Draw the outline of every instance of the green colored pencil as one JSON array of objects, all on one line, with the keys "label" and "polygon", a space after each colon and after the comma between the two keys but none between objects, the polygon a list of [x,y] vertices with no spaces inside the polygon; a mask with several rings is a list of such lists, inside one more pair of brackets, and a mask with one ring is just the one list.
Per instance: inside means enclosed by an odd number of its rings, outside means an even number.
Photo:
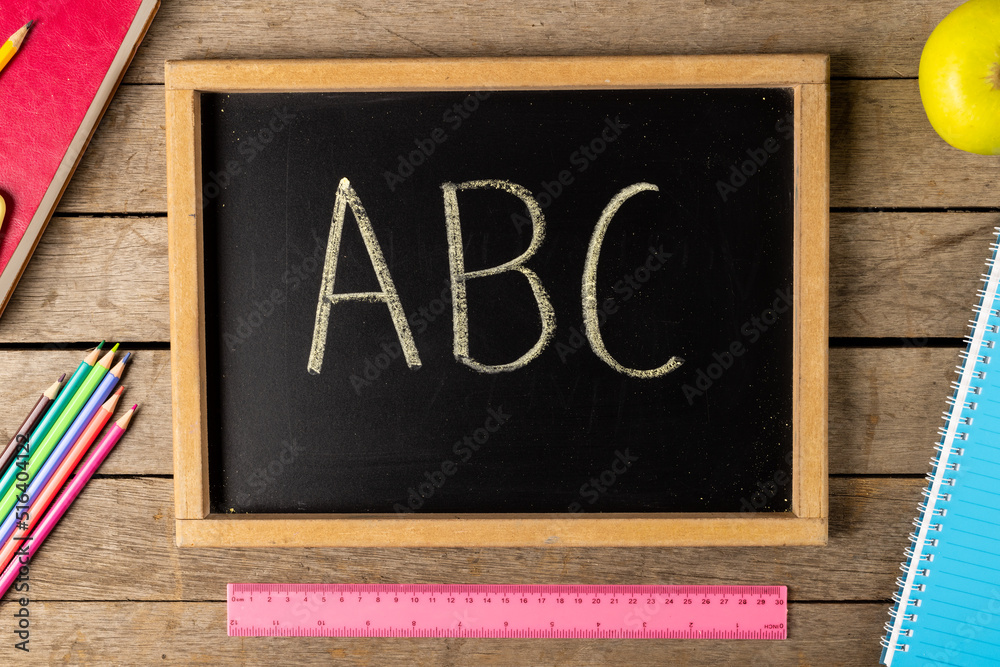
[{"label": "green colored pencil", "polygon": [[[104,344],[103,340],[98,346],[85,357],[64,387],[54,403],[49,408],[41,421],[31,433],[28,442],[32,452],[35,445],[44,438],[79,388],[84,382],[98,360],[100,351]],[[12,463],[0,478],[0,493],[5,493],[13,487],[16,475],[22,468]]]},{"label": "green colored pencil", "polygon": [[117,343],[102,359],[95,364],[47,433],[36,445],[34,436],[30,441],[30,451],[26,468],[21,464],[16,464],[11,467],[15,476],[22,471],[27,472],[27,479],[19,480],[6,489],[0,501],[0,516],[6,516],[17,502],[18,496],[25,492],[37,472],[44,464],[47,458],[81,410],[108,371],[114,359],[114,353],[118,347]]},{"label": "green colored pencil", "polygon": [[[98,360],[104,341],[103,341],[86,356],[63,388],[57,399],[46,413],[43,419],[32,432],[29,441],[32,445],[44,438],[60,414],[84,381]],[[0,480],[0,488],[6,488],[4,480]]]}]

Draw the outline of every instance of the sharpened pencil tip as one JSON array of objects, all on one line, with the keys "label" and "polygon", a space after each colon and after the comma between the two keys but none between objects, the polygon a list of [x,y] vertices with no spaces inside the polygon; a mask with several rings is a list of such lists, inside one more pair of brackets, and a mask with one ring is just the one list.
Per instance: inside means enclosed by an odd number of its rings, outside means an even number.
[{"label": "sharpened pencil tip", "polygon": [[112,413],[117,405],[123,391],[123,387],[119,387],[104,403],[101,407],[107,411],[107,412]]},{"label": "sharpened pencil tip", "polygon": [[125,356],[121,359],[120,363],[125,364],[129,359],[132,353],[130,352],[125,354]]},{"label": "sharpened pencil tip", "polygon": [[117,351],[118,347],[119,347],[120,343],[116,343],[111,350],[111,352],[113,352]]},{"label": "sharpened pencil tip", "polygon": [[58,382],[62,383],[65,380],[66,374],[64,373],[59,377]]},{"label": "sharpened pencil tip", "polygon": [[36,21],[32,20],[25,25],[26,30],[30,30],[33,26],[36,23],[34,22]]},{"label": "sharpened pencil tip", "polygon": [[119,428],[123,430],[127,429],[130,422],[135,413],[138,404],[134,404],[131,409],[126,412],[116,423]]}]

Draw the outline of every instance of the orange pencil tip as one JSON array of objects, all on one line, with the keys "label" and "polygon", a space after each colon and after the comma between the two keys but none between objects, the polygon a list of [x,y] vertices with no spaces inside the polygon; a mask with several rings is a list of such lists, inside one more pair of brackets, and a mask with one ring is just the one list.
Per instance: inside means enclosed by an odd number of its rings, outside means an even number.
[{"label": "orange pencil tip", "polygon": [[124,389],[124,386],[121,386],[115,391],[114,396],[120,396],[122,393]]}]

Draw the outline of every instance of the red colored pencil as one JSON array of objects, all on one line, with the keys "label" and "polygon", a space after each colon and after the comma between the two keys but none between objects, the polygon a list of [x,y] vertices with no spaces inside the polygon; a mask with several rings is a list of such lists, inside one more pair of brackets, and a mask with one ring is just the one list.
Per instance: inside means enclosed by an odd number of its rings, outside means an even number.
[{"label": "red colored pencil", "polygon": [[50,406],[57,396],[67,374],[64,374],[44,392],[9,443],[0,455],[0,476],[4,473],[8,465],[14,458],[19,445],[27,442],[31,433],[41,420]]}]

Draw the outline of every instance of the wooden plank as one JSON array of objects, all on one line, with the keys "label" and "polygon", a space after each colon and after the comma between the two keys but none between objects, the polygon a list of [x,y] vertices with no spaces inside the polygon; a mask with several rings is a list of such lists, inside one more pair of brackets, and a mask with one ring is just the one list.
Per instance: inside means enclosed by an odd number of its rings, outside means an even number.
[{"label": "wooden plank", "polygon": [[973,155],[953,148],[935,134],[924,113],[916,80],[892,81],[846,81],[834,86],[832,111],[831,202],[834,207],[997,207],[996,184],[1000,176],[1000,158]]},{"label": "wooden plank", "polygon": [[831,216],[831,336],[913,337],[918,345],[922,337],[963,337],[968,331],[966,324],[970,318],[991,242],[995,235],[993,228],[1000,223],[1000,214],[992,213],[836,213]]},{"label": "wooden plank", "polygon": [[469,0],[446,4],[408,3],[387,4],[374,0],[344,4],[312,0],[263,6],[255,0],[236,0],[222,4],[204,0],[187,2],[165,1],[128,74],[127,82],[163,83],[163,60],[189,59],[284,58],[432,57],[787,53],[820,52],[833,54],[833,76],[915,77],[923,44],[932,29],[954,6],[934,0],[838,3],[830,0],[805,4],[772,0],[754,3],[715,1],[671,5],[668,12],[652,1],[633,3],[626,12],[613,0],[574,2],[570,0],[499,0],[486,5]]},{"label": "wooden plank", "polygon": [[[237,664],[438,665],[545,665],[549,664],[658,666],[665,665],[874,665],[879,657],[878,629],[887,617],[887,604],[790,604],[788,641],[656,640],[506,640],[321,638],[288,637],[226,638],[226,606],[224,602],[35,602],[30,603],[30,656],[40,664],[107,664],[110,660],[149,665]],[[217,598],[226,591],[222,578],[206,596]]]},{"label": "wooden plank", "polygon": [[947,408],[946,399],[953,394],[949,384],[959,377],[953,372],[960,361],[958,349],[909,347],[880,349],[831,349],[830,472],[861,474],[925,474],[930,471],[929,460],[935,453],[932,446],[938,441],[937,431],[943,425],[942,412]]},{"label": "wooden plank", "polygon": [[[956,150],[937,137],[925,117],[915,80],[835,81],[832,86],[831,111],[831,205],[835,207],[997,207],[994,185],[1000,178],[1000,159],[973,155]],[[159,86],[122,86],[110,108],[60,205],[60,212],[93,213],[163,213],[166,209],[166,191],[164,137],[164,89]]]},{"label": "wooden plank", "polygon": [[0,342],[22,342],[29,343],[98,341],[105,338],[117,341],[168,341],[168,310],[166,222],[163,218],[55,219],[51,223],[0,321]]},{"label": "wooden plank", "polygon": [[60,202],[57,212],[91,213],[96,212],[117,214],[134,213],[164,213],[166,208],[164,89],[160,86],[121,86],[112,101]]},{"label": "wooden plank", "polygon": [[[93,480],[32,562],[31,577],[34,598],[66,600],[188,600],[219,599],[226,581],[335,582],[590,584],[615,583],[644,584],[667,583],[700,584],[791,585],[791,600],[887,600],[891,593],[924,484],[923,479],[835,478],[831,480],[829,546],[679,549],[650,547],[605,548],[517,547],[491,548],[400,548],[396,549],[334,548],[287,549],[273,548],[179,548],[174,545],[172,480],[153,478],[104,478]],[[138,449],[138,439],[129,434],[118,447]]]}]

